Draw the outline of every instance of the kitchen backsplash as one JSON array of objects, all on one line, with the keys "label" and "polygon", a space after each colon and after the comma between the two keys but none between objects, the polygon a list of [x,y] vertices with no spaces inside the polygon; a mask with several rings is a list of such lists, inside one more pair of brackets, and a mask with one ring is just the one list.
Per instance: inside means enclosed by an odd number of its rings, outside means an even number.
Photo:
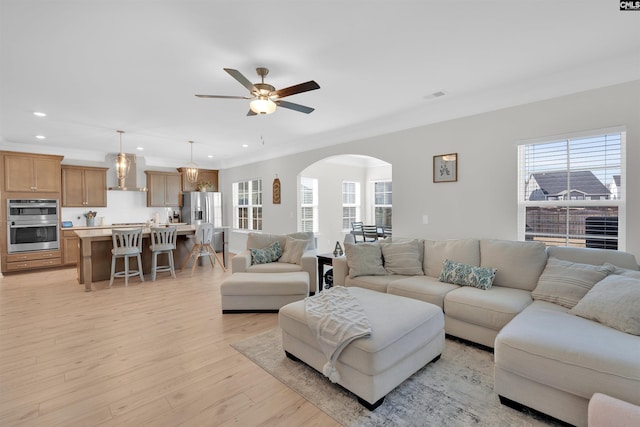
[{"label": "kitchen backsplash", "polygon": [[116,223],[143,223],[154,218],[155,214],[159,214],[160,222],[163,223],[168,221],[168,216],[174,212],[179,212],[179,208],[170,208],[146,207],[146,192],[107,191],[107,207],[65,208],[61,208],[61,216],[63,221],[72,221],[74,226],[86,226],[84,214],[90,211],[97,212],[95,225],[100,225],[100,218],[104,218],[104,225],[110,225]]}]

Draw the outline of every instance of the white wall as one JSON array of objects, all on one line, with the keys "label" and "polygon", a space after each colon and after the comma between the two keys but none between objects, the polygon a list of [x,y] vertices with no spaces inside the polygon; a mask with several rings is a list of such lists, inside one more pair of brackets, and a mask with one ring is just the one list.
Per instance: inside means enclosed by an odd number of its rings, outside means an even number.
[{"label": "white wall", "polygon": [[[264,187],[263,224],[264,232],[281,233],[296,231],[296,180],[299,173],[310,165],[326,157],[344,154],[368,155],[385,161],[393,165],[393,228],[395,236],[412,236],[437,239],[469,237],[511,239],[517,239],[517,141],[622,125],[627,127],[627,211],[626,250],[640,258],[640,192],[637,187],[640,182],[640,81],[623,84],[589,91],[375,137],[220,171],[219,184],[224,196],[225,218],[230,219],[232,214],[231,186],[233,182],[258,177],[263,179]],[[459,157],[458,182],[433,184],[432,179],[432,156],[456,151]],[[282,205],[271,205],[271,183],[276,173],[282,182]],[[246,237],[243,233],[233,232],[230,241],[230,250],[234,251],[245,248]],[[422,225],[422,214],[429,214],[429,225]]]}]

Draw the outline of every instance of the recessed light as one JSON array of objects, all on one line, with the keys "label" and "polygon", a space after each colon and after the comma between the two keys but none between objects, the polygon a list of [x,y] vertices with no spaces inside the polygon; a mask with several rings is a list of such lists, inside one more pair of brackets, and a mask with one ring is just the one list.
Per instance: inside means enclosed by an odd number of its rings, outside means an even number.
[{"label": "recessed light", "polygon": [[213,158],[213,155],[209,155],[206,157],[210,158]]},{"label": "recessed light", "polygon": [[35,116],[42,117],[46,117],[47,115],[47,114],[43,112],[39,112],[37,111],[33,113]]},{"label": "recessed light", "polygon": [[37,139],[41,139],[42,140],[47,138],[43,135],[37,135],[35,136]]},{"label": "recessed light", "polygon": [[242,144],[243,149],[244,148],[247,148],[248,146],[248,144]]},{"label": "recessed light", "polygon": [[137,147],[137,150],[142,151],[144,150],[144,147]]}]

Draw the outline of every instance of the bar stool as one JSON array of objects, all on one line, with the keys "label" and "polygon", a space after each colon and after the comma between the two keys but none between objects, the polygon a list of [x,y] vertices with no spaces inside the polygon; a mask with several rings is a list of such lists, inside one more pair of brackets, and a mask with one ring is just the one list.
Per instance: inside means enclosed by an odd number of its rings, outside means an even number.
[{"label": "bar stool", "polygon": [[[112,229],[112,235],[113,245],[112,254],[111,273],[109,287],[111,287],[115,277],[125,277],[125,286],[128,286],[128,278],[134,276],[139,275],[141,281],[144,281],[141,259],[142,245],[142,228],[134,229]],[[115,272],[116,258],[124,258],[124,271]],[[138,270],[129,270],[129,257],[137,257]]]},{"label": "bar stool", "polygon": [[227,271],[219,255],[212,246],[214,235],[214,226],[210,223],[203,223],[198,225],[197,225],[194,237],[194,245],[182,266],[181,271],[185,268],[189,260],[193,257],[191,276],[193,275],[198,259],[203,256],[208,256],[212,267],[215,268],[212,255],[214,255],[225,272]]},{"label": "bar stool", "polygon": [[[152,275],[152,281],[155,281],[157,272],[170,272],[172,277],[176,279],[174,264],[173,250],[176,248],[177,227],[173,226],[171,227],[154,227],[150,228],[151,239],[152,263],[151,273]],[[167,253],[168,261],[168,265],[158,265],[158,255]]]}]

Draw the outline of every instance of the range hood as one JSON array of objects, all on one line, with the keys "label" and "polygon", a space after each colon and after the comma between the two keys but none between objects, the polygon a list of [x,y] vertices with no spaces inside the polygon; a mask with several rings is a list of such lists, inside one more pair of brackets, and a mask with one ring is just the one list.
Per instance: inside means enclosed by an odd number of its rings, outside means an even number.
[{"label": "range hood", "polygon": [[[112,182],[114,179],[117,183],[117,186],[108,187],[108,190],[115,191],[122,191],[145,192],[147,191],[147,186],[139,187],[137,183],[138,181],[138,159],[135,154],[125,153],[126,156],[130,163],[130,167],[129,172],[124,180],[118,180],[116,176],[115,167],[111,168],[109,171],[112,175]],[[107,164],[111,165],[115,165],[115,162],[117,154],[107,155]]]}]

